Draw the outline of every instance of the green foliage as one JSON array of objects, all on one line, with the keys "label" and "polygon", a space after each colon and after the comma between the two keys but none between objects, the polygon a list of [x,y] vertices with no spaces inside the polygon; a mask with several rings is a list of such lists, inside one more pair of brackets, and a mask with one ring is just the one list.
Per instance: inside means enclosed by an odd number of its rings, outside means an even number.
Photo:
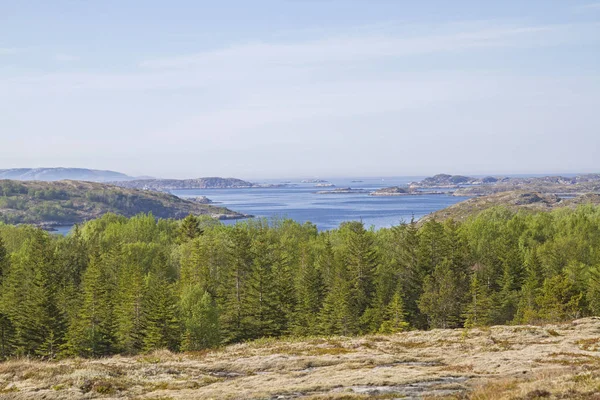
[{"label": "green foliage", "polygon": [[182,350],[189,351],[195,351],[218,346],[221,342],[218,310],[215,302],[212,296],[198,285],[189,285],[184,288],[181,297],[181,315],[183,326],[183,331]]},{"label": "green foliage", "polygon": [[494,308],[494,304],[489,292],[485,285],[481,282],[476,273],[473,273],[470,284],[469,297],[469,301],[466,308],[464,325],[468,328],[490,325],[493,321],[492,317]]},{"label": "green foliage", "polygon": [[405,319],[405,312],[402,297],[399,292],[396,292],[387,306],[383,316],[383,321],[379,329],[379,333],[394,333],[403,331],[408,329],[409,325]]},{"label": "green foliage", "polygon": [[156,216],[162,218],[179,218],[188,214],[200,215],[217,214],[231,214],[231,210],[182,199],[170,194],[152,191],[133,190],[100,183],[67,181],[49,182],[30,181],[22,182],[2,180],[0,184],[0,222],[15,224],[21,223],[40,224],[44,223],[65,224],[79,223],[109,212],[112,212],[131,217],[139,213],[147,213],[151,212]]},{"label": "green foliage", "polygon": [[112,269],[115,253],[111,252],[102,257],[96,254],[92,254],[89,265],[84,273],[82,284],[81,304],[78,315],[70,322],[67,347],[70,353],[86,356],[107,356],[116,350],[116,321],[114,313],[115,289],[115,281],[114,270]]},{"label": "green foliage", "polygon": [[[51,358],[60,353],[92,357],[118,353],[135,354],[160,348],[195,351],[258,338],[292,335],[354,335],[366,333],[391,333],[412,329],[486,326],[491,324],[556,322],[589,315],[600,315],[600,209],[587,206],[541,214],[518,214],[502,209],[490,209],[462,223],[428,221],[419,226],[415,221],[379,231],[366,230],[360,222],[346,223],[329,232],[318,232],[313,224],[301,225],[289,220],[255,220],[230,226],[189,216],[184,222],[158,219],[150,213],[127,218],[110,213],[75,228],[67,237],[53,236],[33,227],[0,225],[0,359],[21,355]],[[20,186],[10,184],[1,188],[13,198],[24,195]],[[61,196],[61,194],[33,194],[33,196]]]},{"label": "green foliage", "polygon": [[200,220],[194,215],[191,214],[184,218],[181,222],[179,229],[180,230],[179,235],[179,239],[182,243],[196,238],[201,235],[203,231],[200,226]]},{"label": "green foliage", "polygon": [[423,293],[419,301],[419,306],[421,310],[428,318],[430,326],[436,328],[455,328],[462,325],[462,318],[464,314],[464,309],[467,278],[463,271],[456,268],[449,259],[444,259],[441,263],[436,266],[432,274],[426,277],[424,283]]},{"label": "green foliage", "polygon": [[145,325],[144,329],[143,346],[143,351],[149,351],[166,348],[174,351],[178,349],[180,336],[178,316],[178,302],[175,293],[174,287],[165,277],[164,273],[161,270],[149,272],[146,278],[143,302],[144,319]]}]

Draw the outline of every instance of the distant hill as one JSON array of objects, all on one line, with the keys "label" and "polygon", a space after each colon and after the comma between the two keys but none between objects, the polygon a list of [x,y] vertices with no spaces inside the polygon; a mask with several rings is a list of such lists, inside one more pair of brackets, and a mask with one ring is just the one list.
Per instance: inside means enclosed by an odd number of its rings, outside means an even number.
[{"label": "distant hill", "polygon": [[572,198],[564,199],[554,194],[545,194],[537,192],[519,191],[507,191],[490,195],[476,197],[472,198],[435,212],[423,218],[421,221],[432,219],[440,221],[452,218],[453,219],[459,221],[478,214],[483,211],[496,206],[502,206],[514,211],[524,210],[528,211],[537,212],[550,211],[557,208],[566,207],[575,207],[581,204],[589,204],[600,205],[600,195],[588,193]]},{"label": "distant hill", "polygon": [[127,188],[161,191],[187,189],[206,189],[243,188],[249,188],[265,185],[258,185],[250,182],[235,178],[207,177],[202,178],[190,179],[142,179],[117,182],[113,182],[115,185]]},{"label": "distant hill", "polygon": [[197,215],[210,215],[219,219],[242,218],[246,216],[224,208],[203,204],[197,201],[187,200],[165,193],[128,189],[100,183],[73,181],[52,182],[0,180],[0,222],[15,224],[26,223],[44,226],[69,225],[96,218],[106,213],[111,212],[129,217],[141,213],[152,212],[156,217],[180,219],[191,213]]},{"label": "distant hill", "polygon": [[7,179],[25,181],[47,181],[74,180],[98,182],[121,181],[137,179],[120,172],[79,168],[60,168],[26,168],[6,169],[0,170],[0,179]]}]

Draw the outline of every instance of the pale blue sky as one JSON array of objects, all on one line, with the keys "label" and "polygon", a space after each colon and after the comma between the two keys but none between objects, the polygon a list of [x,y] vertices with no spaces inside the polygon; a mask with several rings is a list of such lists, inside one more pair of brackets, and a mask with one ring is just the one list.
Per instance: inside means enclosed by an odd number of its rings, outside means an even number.
[{"label": "pale blue sky", "polygon": [[131,174],[167,177],[226,176],[253,178],[317,176],[423,175],[441,172],[475,174],[581,172],[600,171],[600,1],[482,1],[322,0],[252,1],[0,0],[0,168],[62,166],[112,169]]}]

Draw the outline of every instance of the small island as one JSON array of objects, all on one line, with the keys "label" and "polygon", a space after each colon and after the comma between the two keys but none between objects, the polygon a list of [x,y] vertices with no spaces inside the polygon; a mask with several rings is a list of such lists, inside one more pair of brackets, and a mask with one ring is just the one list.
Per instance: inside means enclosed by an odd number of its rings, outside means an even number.
[{"label": "small island", "polygon": [[190,197],[185,199],[201,204],[212,204],[213,202],[212,200],[205,196],[198,196],[194,197]]},{"label": "small island", "polygon": [[430,195],[436,195],[447,194],[446,192],[440,191],[422,190],[418,190],[412,187],[406,188],[396,186],[379,189],[375,191],[369,193],[369,195],[374,196],[407,196]]},{"label": "small island", "polygon": [[417,191],[413,189],[398,187],[400,186],[394,186],[392,187],[388,187],[379,189],[370,193],[371,196],[396,196],[416,194]]},{"label": "small island", "polygon": [[321,179],[304,179],[306,180],[302,180],[301,183],[329,183],[325,180]]},{"label": "small island", "polygon": [[333,190],[319,191],[315,193],[320,194],[364,194],[369,192],[363,189],[355,189],[348,187],[344,187],[346,188],[337,188]]}]

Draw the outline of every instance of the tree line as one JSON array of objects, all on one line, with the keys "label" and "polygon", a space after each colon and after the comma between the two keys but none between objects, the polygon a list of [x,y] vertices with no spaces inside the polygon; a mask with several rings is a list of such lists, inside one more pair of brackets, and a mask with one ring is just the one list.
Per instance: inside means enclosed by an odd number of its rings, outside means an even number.
[{"label": "tree line", "polygon": [[562,209],[547,213],[515,213],[502,208],[493,208],[461,223],[450,221],[405,222],[388,229],[368,230],[359,222],[344,223],[337,229],[320,233],[312,223],[300,224],[290,220],[252,220],[228,226],[208,218],[190,216],[181,221],[158,219],[146,214],[128,218],[110,214],[76,227],[66,238],[29,226],[0,225],[0,357],[35,356],[46,358],[61,356],[99,357],[114,354],[135,354],[161,348],[177,351],[193,351],[265,337],[391,333],[412,329],[474,327],[495,324],[556,322],[600,313],[600,207],[582,206],[574,210]]}]

